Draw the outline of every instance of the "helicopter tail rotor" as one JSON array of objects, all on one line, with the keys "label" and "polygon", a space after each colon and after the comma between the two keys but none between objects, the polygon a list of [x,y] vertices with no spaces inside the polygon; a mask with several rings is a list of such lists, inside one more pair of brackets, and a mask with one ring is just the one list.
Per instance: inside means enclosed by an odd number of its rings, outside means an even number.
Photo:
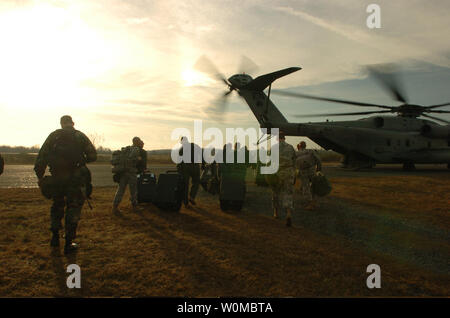
[{"label": "helicopter tail rotor", "polygon": [[[211,105],[206,108],[206,113],[212,118],[217,121],[223,121],[224,117],[224,113],[226,112],[229,98],[232,92],[236,90],[232,83],[229,82],[227,78],[223,75],[209,58],[204,55],[199,58],[199,59],[193,67],[197,70],[204,73],[210,77],[220,82],[222,82],[227,86],[228,90],[222,94],[211,103]],[[259,68],[252,60],[247,57],[243,55],[240,62],[239,69],[239,73],[250,74],[257,71]]]}]

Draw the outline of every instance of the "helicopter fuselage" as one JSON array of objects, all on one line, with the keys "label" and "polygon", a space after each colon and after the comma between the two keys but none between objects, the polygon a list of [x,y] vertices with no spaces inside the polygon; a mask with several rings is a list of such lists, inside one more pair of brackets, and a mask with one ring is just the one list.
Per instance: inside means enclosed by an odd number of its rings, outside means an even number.
[{"label": "helicopter fuselage", "polygon": [[[306,136],[326,150],[332,150],[350,156],[355,160],[376,163],[450,163],[450,140],[443,135],[450,133],[450,126],[442,126],[431,121],[407,117],[383,116],[374,116],[359,120],[351,121],[322,122],[310,123],[283,123],[276,126],[290,136]],[[438,131],[440,135],[433,135],[423,130],[426,126],[431,131]]]},{"label": "helicopter fuselage", "polygon": [[358,120],[346,121],[335,121],[300,123],[292,123],[288,121],[263,91],[247,90],[243,87],[237,91],[246,101],[262,128],[279,128],[288,136],[306,136],[326,150],[332,150],[342,154],[351,162],[362,162],[371,164],[382,163],[443,163],[450,164],[450,125],[443,126],[429,120],[415,118],[414,116],[373,116]]}]

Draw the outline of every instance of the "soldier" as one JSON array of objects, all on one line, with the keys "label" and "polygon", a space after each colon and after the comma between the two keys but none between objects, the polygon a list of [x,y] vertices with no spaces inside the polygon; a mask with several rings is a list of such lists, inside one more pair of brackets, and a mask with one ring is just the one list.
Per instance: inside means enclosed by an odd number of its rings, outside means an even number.
[{"label": "soldier", "polygon": [[112,212],[117,215],[120,215],[120,211],[118,207],[124,195],[127,185],[129,186],[130,194],[130,199],[133,211],[138,213],[137,204],[137,174],[145,171],[146,167],[147,156],[145,150],[143,150],[143,141],[138,137],[134,137],[132,140],[132,145],[122,149],[123,154],[122,155],[127,157],[126,160],[126,165],[121,173],[120,171],[119,183],[113,202]]},{"label": "soldier", "polygon": [[306,143],[302,140],[298,145],[299,150],[297,153],[296,166],[299,170],[298,175],[301,181],[302,193],[307,202],[305,209],[308,210],[312,210],[316,207],[317,203],[311,191],[311,181],[314,176],[316,171],[321,171],[321,161],[314,151],[306,148]]},{"label": "soldier", "polygon": [[0,175],[3,173],[4,169],[4,160],[2,156],[1,155],[0,153]]},{"label": "soldier", "polygon": [[86,184],[89,177],[90,179],[90,173],[85,164],[97,160],[97,154],[95,148],[87,136],[81,132],[74,129],[74,123],[70,116],[66,115],[60,118],[61,129],[56,130],[49,135],[42,146],[36,159],[34,169],[38,179],[38,183],[41,188],[47,164],[48,165],[52,176],[54,186],[52,194],[53,204],[51,208],[51,225],[50,229],[52,232],[51,247],[59,247],[59,231],[61,227],[61,221],[64,216],[64,210],[66,205],[65,218],[65,242],[64,253],[67,254],[76,250],[78,246],[72,241],[75,239],[77,226],[80,219],[82,207],[86,198],[86,193],[82,193],[82,189]]},{"label": "soldier", "polygon": [[278,181],[275,186],[272,186],[272,201],[274,213],[274,217],[278,219],[280,210],[286,210],[286,226],[291,226],[292,221],[291,221],[293,206],[293,192],[295,173],[294,167],[295,163],[295,151],[292,145],[286,143],[284,132],[280,131],[278,139],[279,139],[278,147],[279,151],[279,168],[276,176]]},{"label": "soldier", "polygon": [[[140,174],[145,173],[143,172],[147,171],[147,153],[143,147],[144,147],[144,143],[140,138],[139,141],[139,146],[138,144],[139,150],[139,154],[140,159],[137,164],[137,173]],[[139,137],[134,137],[137,138]]]},{"label": "soldier", "polygon": [[[199,146],[194,143],[189,143],[188,137],[182,137],[180,141],[182,146],[179,152],[179,156],[183,156],[183,148],[191,149],[190,150],[191,153],[189,158],[184,162],[184,158],[181,163],[177,166],[178,171],[182,174],[184,182],[184,204],[187,208],[190,203],[196,205],[195,199],[200,183],[200,170],[202,163],[202,150]],[[191,188],[189,193],[189,187],[190,179],[192,179],[192,183]],[[196,162],[195,158],[200,158],[196,160],[201,162]]]}]

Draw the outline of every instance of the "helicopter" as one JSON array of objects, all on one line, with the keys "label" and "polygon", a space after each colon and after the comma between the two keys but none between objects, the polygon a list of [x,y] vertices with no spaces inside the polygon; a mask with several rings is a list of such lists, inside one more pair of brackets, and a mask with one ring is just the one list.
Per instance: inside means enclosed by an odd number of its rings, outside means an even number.
[{"label": "helicopter", "polygon": [[[287,68],[253,78],[245,72],[233,75],[227,79],[221,74],[210,60],[203,56],[197,63],[197,69],[211,75],[225,84],[229,88],[222,96],[221,111],[227,97],[234,91],[245,100],[258,122],[261,128],[266,128],[269,134],[272,127],[283,131],[286,136],[303,136],[307,137],[326,150],[332,150],[343,155],[342,166],[348,168],[370,168],[378,164],[402,164],[404,170],[415,170],[415,164],[446,164],[450,170],[450,122],[431,115],[433,113],[450,113],[450,111],[437,109],[441,107],[449,106],[449,103],[426,106],[410,104],[400,90],[394,73],[386,72],[386,65],[368,68],[370,74],[376,78],[395,100],[402,104],[398,106],[390,106],[339,99],[315,96],[282,90],[272,90],[272,83],[279,78],[300,70],[300,66]],[[381,110],[375,110],[344,113],[295,115],[299,117],[369,115],[374,114],[378,115],[355,120],[326,122],[293,123],[288,121],[270,99],[271,94],[351,105],[361,107],[377,107]],[[436,121],[442,122],[447,125],[439,125]],[[388,112],[397,116],[387,116]],[[263,93],[268,87],[268,94]]]}]

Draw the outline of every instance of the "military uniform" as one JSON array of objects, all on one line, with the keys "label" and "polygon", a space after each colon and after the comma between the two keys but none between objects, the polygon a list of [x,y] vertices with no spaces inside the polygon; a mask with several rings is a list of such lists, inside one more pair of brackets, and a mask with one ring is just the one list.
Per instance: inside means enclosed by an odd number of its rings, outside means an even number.
[{"label": "military uniform", "polygon": [[[61,221],[65,213],[65,224],[66,246],[71,244],[76,235],[76,230],[81,214],[82,207],[84,203],[86,194],[82,192],[90,175],[90,173],[85,164],[97,160],[97,154],[95,148],[87,136],[72,127],[64,127],[66,128],[56,130],[49,135],[41,148],[35,162],[34,169],[39,180],[43,179],[47,165],[49,166],[55,188],[52,194],[53,203],[51,209],[51,224],[50,229],[53,233],[52,246],[59,245],[59,231],[61,228]],[[62,144],[68,145],[66,155],[61,155],[61,151],[57,146]]]},{"label": "military uniform", "polygon": [[307,201],[311,202],[313,198],[311,190],[311,181],[315,174],[317,166],[317,171],[321,171],[321,161],[314,151],[309,149],[301,149],[297,153],[296,163],[296,167],[298,170],[298,175],[301,181],[302,195]]},{"label": "military uniform", "polygon": [[[145,170],[146,166],[146,162],[147,158],[145,152],[145,157],[143,157],[142,149],[137,146],[129,146],[129,158],[135,158],[134,162],[127,161],[128,166],[125,167],[125,171],[120,172],[120,176],[119,185],[114,197],[113,202],[113,206],[115,210],[120,203],[126,190],[126,186],[128,185],[130,190],[130,200],[133,207],[137,207],[137,174],[141,173]],[[145,161],[145,168],[144,165],[144,159]]]},{"label": "military uniform", "polygon": [[[195,204],[195,198],[197,194],[199,188],[200,182],[200,172],[202,163],[195,163],[195,152],[202,154],[202,149],[197,145],[193,143],[188,143],[188,147],[190,147],[190,159],[185,162],[184,159],[182,161],[177,167],[179,173],[183,176],[184,186],[184,190],[183,201],[186,206],[188,205],[189,201]],[[179,155],[183,157],[183,147],[180,148]],[[192,180],[192,184],[189,192],[189,188],[190,180]]]},{"label": "military uniform", "polygon": [[277,182],[275,186],[272,186],[272,204],[274,211],[274,216],[277,217],[280,210],[290,209],[291,211],[293,208],[293,187],[295,175],[294,165],[295,163],[295,151],[292,145],[288,144],[283,140],[281,140],[278,145],[279,149],[279,168],[277,174]]},{"label": "military uniform", "polygon": [[137,170],[137,173],[140,174],[144,173],[147,168],[147,152],[143,148],[139,148],[139,158],[138,162],[136,166]]},{"label": "military uniform", "polygon": [[0,153],[0,175],[3,173],[4,169],[4,160],[2,156],[1,155]]}]

